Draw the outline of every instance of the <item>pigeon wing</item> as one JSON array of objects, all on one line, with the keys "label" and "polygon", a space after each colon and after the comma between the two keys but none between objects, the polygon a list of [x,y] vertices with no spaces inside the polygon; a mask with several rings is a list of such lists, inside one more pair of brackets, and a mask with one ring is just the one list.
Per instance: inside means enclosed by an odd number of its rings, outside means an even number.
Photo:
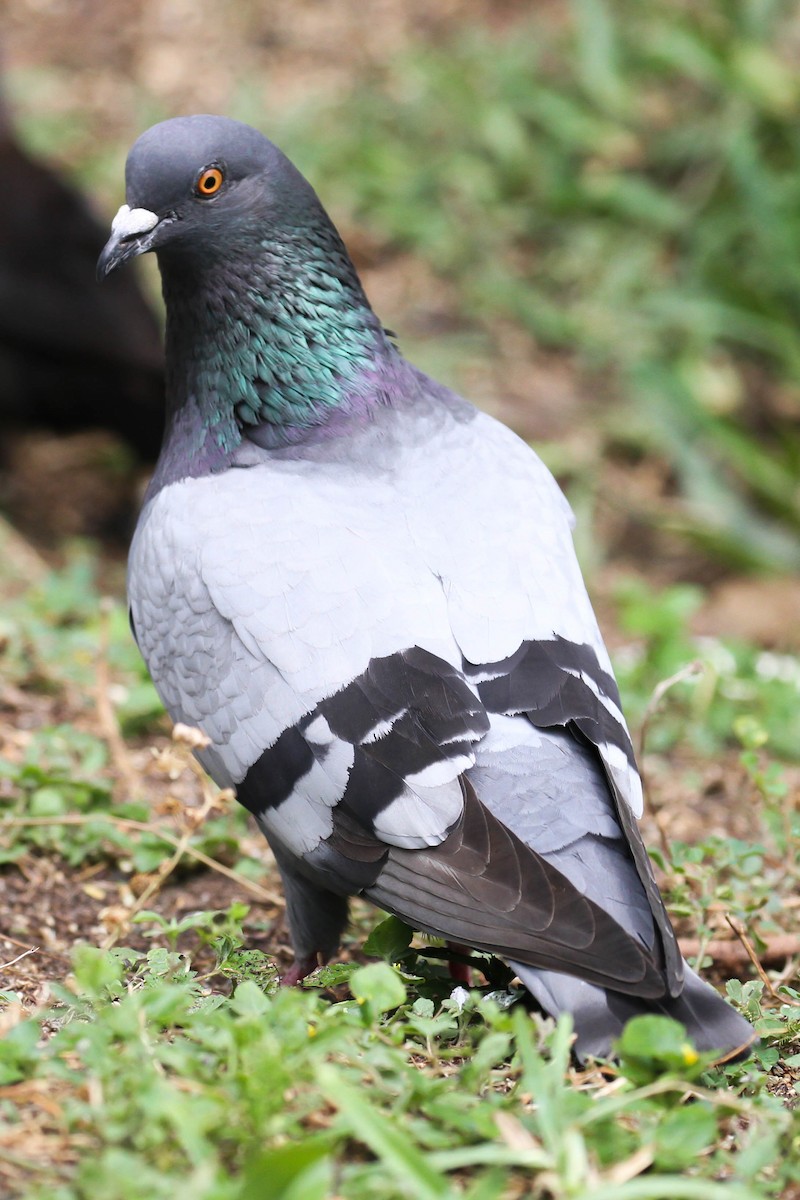
[{"label": "pigeon wing", "polygon": [[[429,388],[410,412],[387,410],[365,433],[336,448],[170,485],[159,492],[145,510],[132,551],[130,588],[133,620],[150,670],[172,717],[201,726],[213,744],[199,756],[218,783],[235,786],[286,863],[339,893],[362,891],[419,927],[528,963],[570,971],[602,984],[646,996],[663,992],[661,946],[645,947],[498,818],[465,778],[494,714],[523,713],[532,721],[572,728],[598,748],[630,829],[641,794],[615,686],[572,550],[567,504],[535,454],[506,429],[446,393]],[[645,855],[639,875],[649,880]]]}]

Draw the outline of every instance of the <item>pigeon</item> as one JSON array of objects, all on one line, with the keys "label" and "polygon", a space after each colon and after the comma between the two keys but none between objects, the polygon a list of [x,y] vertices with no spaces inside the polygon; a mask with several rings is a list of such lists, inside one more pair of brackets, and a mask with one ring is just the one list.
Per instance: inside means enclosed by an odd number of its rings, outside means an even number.
[{"label": "pigeon", "polygon": [[219,116],[197,115],[162,121],[138,137],[126,162],[126,196],[98,262],[99,279],[145,251],[157,254],[166,309],[166,427],[162,448],[130,549],[128,587],[132,630],[171,718],[202,729],[209,743],[197,756],[217,785],[233,788],[268,839],[281,874],[295,962],[284,982],[296,982],[337,952],[352,895],[361,895],[421,932],[504,959],[545,1013],[572,1013],[577,1057],[608,1056],[629,1016],[662,1012],[682,1022],[699,1050],[736,1055],[753,1039],[751,1027],[683,961],[637,825],[643,794],[615,679],[574,554],[570,506],[536,453],[511,431],[408,363],[371,309],[342,240],[308,182],[276,146],[250,126]]}]

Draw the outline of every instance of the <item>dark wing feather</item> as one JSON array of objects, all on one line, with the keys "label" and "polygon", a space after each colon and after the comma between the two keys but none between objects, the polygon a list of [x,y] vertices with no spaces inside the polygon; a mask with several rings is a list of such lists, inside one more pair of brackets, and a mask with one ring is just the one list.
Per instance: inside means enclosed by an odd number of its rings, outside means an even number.
[{"label": "dark wing feather", "polygon": [[[331,831],[330,809],[341,808],[368,833],[404,846],[441,841],[461,813],[461,798],[456,777],[473,762],[472,746],[488,729],[489,721],[482,704],[457,668],[430,652],[414,647],[370,662],[367,670],[288,728],[260,756],[237,786],[239,800],[253,812],[270,838],[270,826],[281,825],[281,837],[288,851],[306,854]],[[295,844],[280,817],[292,812],[292,805],[301,792],[310,798],[311,811],[304,810],[305,826]],[[314,819],[320,834],[314,839]]]},{"label": "dark wing feather", "polygon": [[414,926],[473,947],[536,966],[575,973],[592,982],[640,997],[658,997],[665,993],[661,964],[595,903],[583,896],[566,877],[507,829],[483,806],[468,781],[463,778],[464,814],[458,825],[439,846],[412,851],[392,848],[376,883],[365,891],[369,898]]},{"label": "dark wing feather", "polygon": [[600,665],[595,651],[589,644],[574,644],[561,636],[548,641],[526,641],[513,656],[500,662],[477,666],[465,664],[466,678],[477,677],[477,690],[488,712],[503,714],[526,714],[533,723],[543,727],[574,724],[595,747],[607,744],[616,747],[631,766],[635,768],[634,754],[627,729],[621,718],[619,694],[615,679]]},{"label": "dark wing feather", "polygon": [[[417,928],[531,965],[571,972],[598,984],[643,997],[661,996],[665,990],[660,945],[651,951],[542,856],[518,837],[482,803],[460,766],[489,725],[486,710],[459,670],[440,658],[416,647],[370,663],[368,670],[282,734],[250,771],[238,791],[284,859],[291,850],[272,819],[289,813],[294,798],[331,751],[320,732],[351,748],[352,766],[343,778],[340,793],[323,812],[329,828],[297,858],[297,872],[323,884],[332,894],[359,891]],[[402,822],[433,821],[427,846],[411,827],[406,842]],[[397,838],[385,831],[395,819],[402,824]],[[433,786],[415,783],[435,775]]]}]

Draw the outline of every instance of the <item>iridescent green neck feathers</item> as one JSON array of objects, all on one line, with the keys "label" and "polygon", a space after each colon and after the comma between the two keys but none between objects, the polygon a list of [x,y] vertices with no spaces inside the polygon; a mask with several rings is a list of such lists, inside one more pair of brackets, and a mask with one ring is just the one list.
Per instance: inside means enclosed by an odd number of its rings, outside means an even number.
[{"label": "iridescent green neck feathers", "polygon": [[[283,229],[229,248],[227,256],[191,261],[163,256],[160,263],[167,311],[167,373],[168,409],[175,416],[189,405],[200,419],[193,438],[203,458],[231,452],[249,433],[263,444],[289,442],[308,427],[322,424],[334,410],[369,406],[365,379],[397,355],[369,305],[338,234],[324,222],[317,228]],[[178,422],[186,429],[186,411]]]}]

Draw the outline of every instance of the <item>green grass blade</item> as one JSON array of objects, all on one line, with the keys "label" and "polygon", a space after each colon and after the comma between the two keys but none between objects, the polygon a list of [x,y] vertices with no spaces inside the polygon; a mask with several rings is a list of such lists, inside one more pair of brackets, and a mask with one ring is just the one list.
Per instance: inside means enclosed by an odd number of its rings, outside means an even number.
[{"label": "green grass blade", "polygon": [[344,1081],[340,1072],[328,1064],[321,1064],[317,1070],[317,1079],[323,1095],[339,1111],[352,1136],[367,1145],[393,1175],[419,1200],[456,1200],[456,1194],[447,1179],[432,1166],[428,1158],[411,1141],[408,1135],[381,1114],[348,1083]]}]

